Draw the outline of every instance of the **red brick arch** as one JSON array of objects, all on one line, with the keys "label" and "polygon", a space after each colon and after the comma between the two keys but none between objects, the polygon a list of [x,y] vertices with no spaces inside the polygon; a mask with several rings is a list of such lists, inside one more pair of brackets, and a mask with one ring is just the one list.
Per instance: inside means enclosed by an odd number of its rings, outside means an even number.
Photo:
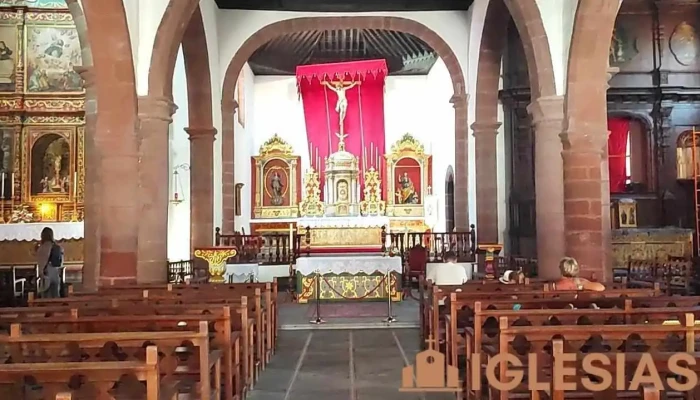
[{"label": "red brick arch", "polygon": [[227,231],[234,231],[234,118],[235,106],[234,95],[236,82],[241,70],[255,50],[281,34],[301,31],[356,28],[393,30],[412,34],[429,44],[443,60],[450,74],[454,89],[454,94],[451,100],[455,108],[456,172],[462,178],[455,180],[455,215],[457,228],[461,230],[468,229],[468,159],[467,143],[468,137],[467,114],[467,100],[464,76],[459,61],[451,48],[438,34],[419,22],[405,18],[381,16],[344,16],[342,17],[306,17],[289,19],[273,23],[262,28],[248,38],[238,50],[230,62],[224,77],[222,100],[222,122],[223,194],[224,214],[223,229]]},{"label": "red brick arch", "polygon": [[68,0],[67,5],[76,24],[82,49],[84,65],[77,69],[85,80],[86,94],[86,129],[85,142],[86,148],[84,264],[84,284],[89,289],[93,289],[101,282],[133,282],[136,277],[138,214],[138,205],[128,200],[136,197],[139,183],[134,180],[124,180],[117,185],[104,183],[103,177],[118,176],[135,176],[138,172],[138,147],[134,130],[137,119],[137,107],[134,72],[130,38],[122,0],[82,0],[82,9],[78,0]]},{"label": "red brick arch", "polygon": [[579,2],[575,18],[569,58],[567,90],[565,98],[565,123],[563,139],[563,148],[565,195],[564,201],[566,250],[568,255],[577,259],[585,275],[595,274],[597,278],[603,280],[609,277],[612,252],[609,213],[610,194],[607,184],[607,81],[609,48],[615,21],[620,3],[615,0],[587,0]]},{"label": "red brick arch", "polygon": [[472,127],[475,135],[476,159],[477,224],[480,241],[491,243],[499,241],[497,193],[497,164],[495,155],[497,151],[496,135],[499,127],[498,118],[498,98],[501,63],[507,35],[505,29],[508,25],[509,17],[512,17],[519,32],[527,62],[531,89],[532,101],[544,96],[556,96],[554,75],[550,47],[540,12],[535,0],[491,0],[487,8],[479,53],[477,70],[475,123]]}]

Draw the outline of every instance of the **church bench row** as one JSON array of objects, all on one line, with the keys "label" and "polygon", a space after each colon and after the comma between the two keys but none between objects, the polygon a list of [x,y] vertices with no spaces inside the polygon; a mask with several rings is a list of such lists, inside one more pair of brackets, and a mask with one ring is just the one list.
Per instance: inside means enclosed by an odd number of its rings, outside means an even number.
[{"label": "church bench row", "polygon": [[[276,302],[272,301],[272,288],[271,283],[257,284],[205,285],[201,289],[197,286],[175,285],[171,292],[166,285],[162,289],[152,288],[148,289],[136,288],[117,289],[115,293],[108,293],[108,298],[101,292],[59,299],[37,299],[30,297],[28,301],[31,307],[42,307],[59,305],[71,307],[88,308],[100,305],[104,307],[111,305],[116,307],[130,305],[134,307],[139,307],[144,304],[160,305],[165,304],[186,304],[194,301],[215,304],[236,304],[242,295],[249,297],[249,314],[254,320],[256,365],[261,368],[269,361],[275,346],[277,330],[277,315]],[[260,287],[265,287],[265,306],[262,304]],[[218,289],[209,289],[217,286],[222,286]]]},{"label": "church bench row", "polygon": [[[162,380],[159,371],[158,350],[156,346],[147,346],[145,353],[145,361],[68,362],[0,364],[0,399],[22,399],[27,398],[53,400],[70,400],[84,398],[94,399],[118,397],[119,392],[126,392],[130,400],[177,400],[177,381],[168,379]],[[28,388],[26,383],[27,377],[31,377],[35,385],[41,385],[41,391]],[[78,390],[70,387],[76,376],[81,376],[81,386]],[[120,388],[115,390],[118,383]]]},{"label": "church bench row", "polygon": [[694,269],[692,261],[683,260],[665,261],[646,260],[642,261],[629,259],[628,263],[626,276],[622,280],[627,283],[628,287],[649,287],[657,283],[661,285],[662,290],[666,292],[668,295],[677,294],[687,295],[691,294],[692,286],[694,279]]},{"label": "church bench row", "polygon": [[[156,315],[155,312],[166,310],[139,310],[139,315],[134,315],[123,309],[88,310],[92,312],[99,311],[97,316],[83,315],[76,309],[69,315],[40,318],[21,318],[13,320],[13,325],[23,333],[79,333],[126,332],[185,331],[197,326],[202,321],[209,325],[210,347],[223,350],[222,368],[226,398],[230,399],[237,395],[244,395],[246,387],[250,387],[253,382],[253,347],[248,342],[248,337],[252,338],[252,325],[246,330],[247,318],[247,308],[241,305],[232,315],[230,306],[210,307],[203,305],[169,310],[169,315]],[[0,328],[12,329],[6,322],[0,320]],[[240,382],[242,373],[244,382]]]},{"label": "church bench row", "polygon": [[[498,392],[494,390],[491,397],[500,399],[519,398],[523,392],[529,393],[527,373],[538,371],[538,381],[553,382],[556,365],[552,357],[557,354],[570,353],[578,360],[590,353],[602,353],[615,360],[617,354],[625,354],[627,369],[625,388],[635,390],[630,384],[631,378],[643,353],[659,354],[657,366],[663,379],[672,375],[664,359],[676,352],[688,352],[696,363],[691,368],[697,375],[699,354],[697,353],[696,336],[700,329],[691,314],[686,319],[686,325],[617,325],[591,326],[585,330],[576,325],[562,326],[512,326],[507,317],[502,317],[499,322],[500,328],[498,355],[502,357],[507,355],[518,360],[523,366],[524,375],[522,384],[512,390]],[[565,397],[594,398],[594,394],[579,385],[576,392],[567,392]],[[474,398],[478,398],[480,388],[466,381],[468,394],[475,394]],[[465,368],[469,368],[474,365],[484,366],[480,355],[472,365],[467,357]],[[552,398],[564,398],[564,391],[555,386]],[[504,378],[507,366],[504,364],[499,367],[498,375]],[[673,393],[690,399],[693,393]],[[538,363],[534,367],[529,365],[533,358],[528,358],[529,353]],[[614,376],[616,372],[614,368],[608,371]],[[563,367],[558,367],[560,374]],[[613,383],[618,381],[613,377]]]},{"label": "church bench row", "polygon": [[[158,370],[163,379],[170,380],[176,379],[181,381],[177,392],[191,393],[204,400],[220,399],[222,350],[210,349],[207,322],[203,321],[198,324],[198,331],[117,332],[79,333],[25,334],[19,324],[13,325],[9,335],[0,335],[0,346],[6,348],[4,352],[13,364],[34,363],[76,362],[139,361],[144,360],[147,346],[153,345],[157,346],[160,359]],[[189,385],[190,377],[195,378],[195,382]]]},{"label": "church bench row", "polygon": [[[146,297],[150,294],[177,293],[181,296],[198,296],[194,293],[203,293],[207,294],[215,292],[225,292],[235,296],[240,295],[248,296],[254,301],[252,296],[256,296],[256,289],[260,289],[262,305],[264,310],[270,310],[267,314],[267,326],[269,330],[270,343],[268,343],[267,351],[270,353],[274,352],[278,329],[278,323],[277,319],[278,311],[277,307],[278,303],[278,283],[276,277],[273,283],[246,283],[224,284],[194,284],[180,285],[168,284],[164,285],[160,284],[154,284],[112,287],[107,286],[101,287],[99,293],[113,295],[126,294],[140,291]],[[68,289],[68,297],[95,296],[94,292],[76,292],[71,285]]]}]

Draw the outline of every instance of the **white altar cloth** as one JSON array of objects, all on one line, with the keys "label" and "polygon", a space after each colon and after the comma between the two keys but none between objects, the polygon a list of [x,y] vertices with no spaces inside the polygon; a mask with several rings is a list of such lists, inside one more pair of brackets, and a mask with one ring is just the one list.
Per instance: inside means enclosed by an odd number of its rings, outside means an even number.
[{"label": "white altar cloth", "polygon": [[314,274],[317,270],[322,274],[339,274],[346,273],[354,275],[359,273],[372,274],[376,272],[386,273],[391,272],[402,273],[401,257],[365,256],[357,256],[323,257],[302,257],[297,259],[296,264],[296,271],[305,276]]},{"label": "white altar cloth", "polygon": [[16,223],[0,224],[0,241],[38,241],[42,230],[46,227],[51,228],[54,232],[54,238],[57,240],[82,239],[84,236],[84,226],[83,222],[62,222],[60,223]]},{"label": "white altar cloth", "polygon": [[251,277],[254,282],[257,282],[259,278],[259,264],[255,263],[249,264],[227,264],[226,266],[225,279],[227,282],[231,281],[234,283],[250,282],[251,280]]},{"label": "white altar cloth", "polygon": [[314,228],[375,228],[385,226],[389,228],[390,221],[388,217],[384,216],[359,216],[357,217],[312,217],[300,218],[297,223],[298,226],[304,228],[308,227],[313,229]]}]

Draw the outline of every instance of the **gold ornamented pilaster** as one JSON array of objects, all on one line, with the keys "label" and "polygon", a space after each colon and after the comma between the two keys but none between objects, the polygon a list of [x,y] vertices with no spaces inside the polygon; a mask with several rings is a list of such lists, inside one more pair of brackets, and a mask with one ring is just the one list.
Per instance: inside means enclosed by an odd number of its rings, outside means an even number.
[{"label": "gold ornamented pilaster", "polygon": [[304,196],[299,206],[299,214],[303,217],[319,217],[324,215],[324,205],[320,199],[320,185],[318,173],[311,167],[306,173],[304,180]]},{"label": "gold ornamented pilaster", "polygon": [[360,204],[360,210],[362,215],[384,215],[386,204],[381,198],[381,181],[379,177],[379,173],[372,167],[365,173],[364,178],[365,185],[364,190],[364,199]]},{"label": "gold ornamented pilaster", "polygon": [[208,262],[209,268],[210,280],[209,278],[210,283],[222,283],[226,282],[224,277],[226,270],[226,260],[231,257],[235,256],[237,253],[237,249],[229,247],[221,247],[219,248],[213,248],[195,249],[194,253],[194,257],[202,259]]}]

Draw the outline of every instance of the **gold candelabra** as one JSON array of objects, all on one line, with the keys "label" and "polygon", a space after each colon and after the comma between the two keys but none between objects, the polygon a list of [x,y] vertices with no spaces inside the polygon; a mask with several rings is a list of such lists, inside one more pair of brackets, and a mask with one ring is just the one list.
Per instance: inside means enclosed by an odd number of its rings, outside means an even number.
[{"label": "gold candelabra", "polygon": [[379,173],[372,167],[364,173],[364,199],[360,203],[360,211],[362,215],[385,215],[385,203],[381,198],[381,181],[379,177]]},{"label": "gold candelabra", "polygon": [[302,217],[311,216],[324,216],[324,205],[320,198],[320,185],[318,173],[311,166],[305,175],[304,197],[299,205],[299,212]]}]

